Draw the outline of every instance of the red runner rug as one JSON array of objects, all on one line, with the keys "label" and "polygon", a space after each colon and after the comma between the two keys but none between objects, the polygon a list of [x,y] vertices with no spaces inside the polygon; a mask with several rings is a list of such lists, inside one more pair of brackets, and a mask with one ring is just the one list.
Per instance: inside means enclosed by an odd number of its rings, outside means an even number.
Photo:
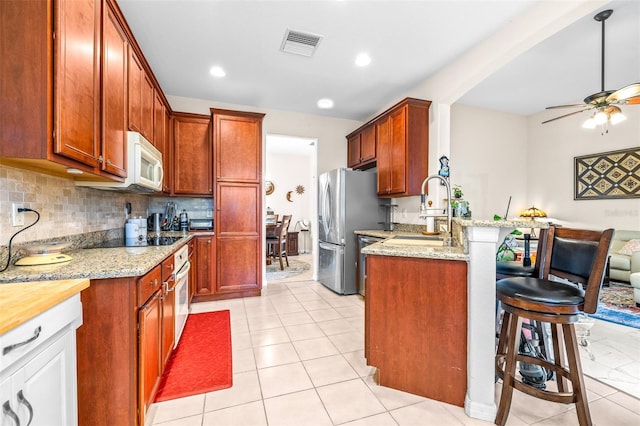
[{"label": "red runner rug", "polygon": [[156,393],[155,402],[169,400],[231,387],[232,383],[232,366],[230,320],[229,310],[194,314],[189,315],[181,338],[177,347],[170,357]]}]

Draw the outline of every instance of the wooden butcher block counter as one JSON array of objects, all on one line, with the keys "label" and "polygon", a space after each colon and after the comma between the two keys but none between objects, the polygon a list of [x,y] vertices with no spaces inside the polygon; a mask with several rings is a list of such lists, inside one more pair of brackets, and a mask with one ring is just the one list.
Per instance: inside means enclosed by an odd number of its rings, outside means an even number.
[{"label": "wooden butcher block counter", "polygon": [[67,279],[69,280],[42,281],[23,283],[0,284],[0,335],[20,325],[87,288],[90,283],[89,279]]}]

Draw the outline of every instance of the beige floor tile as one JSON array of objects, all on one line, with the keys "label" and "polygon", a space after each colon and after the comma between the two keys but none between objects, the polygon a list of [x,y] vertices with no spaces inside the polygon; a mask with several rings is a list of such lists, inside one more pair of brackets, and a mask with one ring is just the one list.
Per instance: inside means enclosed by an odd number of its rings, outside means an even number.
[{"label": "beige floor tile", "polygon": [[351,305],[343,307],[335,307],[336,311],[345,318],[358,318],[364,321],[364,312],[362,307]]},{"label": "beige floor tile", "polygon": [[300,302],[304,307],[307,311],[311,311],[327,309],[331,309],[331,306],[326,302],[322,299],[321,298],[319,299],[303,301]]},{"label": "beige floor tile", "polygon": [[154,413],[152,421],[155,424],[197,415],[202,414],[204,406],[205,398],[204,393],[187,397],[165,401],[154,404]]},{"label": "beige floor tile", "polygon": [[246,404],[219,410],[205,413],[203,417],[203,426],[267,426],[263,403],[262,401],[257,401]]},{"label": "beige floor tile", "polygon": [[326,335],[332,335],[345,333],[354,331],[354,326],[353,321],[345,319],[336,319],[338,320],[322,321],[317,323],[318,325]]},{"label": "beige floor tile", "polygon": [[234,374],[233,379],[233,386],[229,388],[207,393],[205,396],[205,406],[204,411],[207,412],[221,409],[244,404],[249,402],[258,401],[262,398],[259,385],[257,371],[252,371]]},{"label": "beige floor tile", "polygon": [[307,312],[300,312],[296,313],[283,314],[280,316],[281,323],[285,326],[298,325],[303,324],[314,323],[314,321],[311,317]]},{"label": "beige floor tile", "polygon": [[186,417],[166,422],[161,423],[157,423],[154,425],[165,426],[201,426],[202,424],[203,415],[201,414],[199,415]]},{"label": "beige floor tile", "polygon": [[313,310],[308,312],[311,317],[317,322],[322,321],[326,321],[338,319],[341,319],[342,317],[338,312],[331,308],[327,309]]},{"label": "beige floor tile", "polygon": [[345,359],[340,355],[335,355],[326,357],[303,361],[303,363],[315,387],[317,387],[349,380],[356,379],[359,377],[355,371]]},{"label": "beige floor tile", "polygon": [[251,335],[248,331],[246,332],[240,332],[236,333],[232,332],[232,351],[240,350],[252,347]]},{"label": "beige floor tile", "polygon": [[453,414],[450,413],[444,406],[444,404],[431,400],[425,400],[423,402],[394,410],[389,411],[399,426],[431,425],[435,426],[448,425],[459,425],[460,423]]},{"label": "beige floor tile", "polygon": [[370,366],[366,365],[366,360],[364,357],[364,350],[359,350],[357,351],[344,353],[342,354],[352,367],[357,372],[360,377],[366,377],[374,374],[377,368]]},{"label": "beige floor tile", "polygon": [[254,355],[258,369],[299,362],[300,359],[295,349],[291,343],[284,343],[282,344],[265,346],[254,348]]},{"label": "beige floor tile", "polygon": [[264,404],[269,426],[300,426],[304,425],[323,426],[332,426],[333,424],[315,390],[311,389],[306,391],[297,392],[276,397],[264,399]]},{"label": "beige floor tile", "polygon": [[289,313],[304,312],[305,308],[299,302],[295,301],[295,302],[284,303],[280,304],[274,304],[275,311],[279,314],[284,314]]},{"label": "beige floor tile", "polygon": [[324,337],[325,335],[320,327],[313,323],[308,324],[304,324],[288,326],[285,326],[285,329],[291,341],[306,340],[320,337]]},{"label": "beige floor tile", "polygon": [[370,376],[363,379],[366,384],[371,390],[380,402],[384,405],[387,410],[391,410],[415,404],[425,401],[426,398],[416,395],[383,386],[376,384],[372,376]]},{"label": "beige floor tile", "polygon": [[253,348],[247,348],[237,351],[233,351],[232,356],[232,364],[233,374],[254,370],[256,370],[256,363]]},{"label": "beige floor tile", "polygon": [[367,417],[350,422],[344,423],[340,426],[397,426],[397,424],[391,415],[387,412]]},{"label": "beige floor tile", "polygon": [[329,336],[329,338],[332,342],[338,349],[342,353],[346,353],[364,349],[364,334],[357,332],[350,332],[341,334]]},{"label": "beige floor tile", "polygon": [[293,344],[301,360],[306,360],[328,356],[335,355],[339,353],[337,349],[327,337],[314,338],[314,339],[294,341]]},{"label": "beige floor tile", "polygon": [[640,400],[630,395],[623,392],[617,392],[610,395],[606,398],[609,400],[636,413],[636,414],[640,416]]},{"label": "beige floor tile", "polygon": [[[265,316],[261,316],[249,317],[247,318],[250,331],[257,331],[267,329],[282,327],[282,324],[280,320],[278,315],[267,315]],[[274,314],[276,309],[270,308],[273,309]]]},{"label": "beige floor tile", "polygon": [[272,328],[254,331],[251,332],[251,342],[253,347],[257,347],[278,344],[288,342],[290,341],[289,337],[284,327],[280,327],[276,328]]},{"label": "beige floor tile", "polygon": [[299,361],[298,363],[290,364],[267,368],[257,370],[258,371],[263,398],[268,398],[309,389],[314,387],[302,364]]},{"label": "beige floor tile", "polygon": [[351,421],[381,413],[385,411],[384,407],[376,398],[369,388],[359,379],[347,381],[317,388],[318,393],[323,402],[326,409],[335,425]]}]

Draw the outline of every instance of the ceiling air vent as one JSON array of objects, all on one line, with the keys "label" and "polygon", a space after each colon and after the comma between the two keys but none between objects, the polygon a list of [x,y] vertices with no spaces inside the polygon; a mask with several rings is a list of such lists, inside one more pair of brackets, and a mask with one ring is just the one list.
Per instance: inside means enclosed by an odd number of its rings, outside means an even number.
[{"label": "ceiling air vent", "polygon": [[313,55],[322,37],[322,36],[313,34],[300,32],[295,30],[287,29],[280,50],[284,52],[310,57]]}]

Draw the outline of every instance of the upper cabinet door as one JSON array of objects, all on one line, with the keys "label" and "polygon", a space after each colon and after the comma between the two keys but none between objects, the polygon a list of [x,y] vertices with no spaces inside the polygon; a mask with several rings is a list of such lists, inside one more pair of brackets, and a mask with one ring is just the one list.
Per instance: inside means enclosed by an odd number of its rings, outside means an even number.
[{"label": "upper cabinet door", "polygon": [[247,113],[212,109],[216,170],[216,180],[221,181],[228,181],[254,183],[260,183],[262,175],[262,119],[265,114]]},{"label": "upper cabinet door", "polygon": [[192,114],[176,113],[174,117],[174,182],[173,186],[174,194],[197,195],[209,196],[213,194],[212,179],[212,166],[210,128],[210,118],[206,116]]},{"label": "upper cabinet door", "polygon": [[127,177],[126,164],[127,129],[126,102],[127,49],[128,43],[125,33],[110,6],[105,7],[103,30],[103,61],[102,126],[103,130],[102,137],[102,153],[103,157],[102,170],[115,175],[123,177]]},{"label": "upper cabinet door", "polygon": [[56,33],[55,42],[55,74],[54,95],[55,133],[54,152],[93,167],[98,167],[100,151],[99,137],[100,133],[100,30],[101,0],[68,0],[55,2],[57,20],[55,24]]}]

